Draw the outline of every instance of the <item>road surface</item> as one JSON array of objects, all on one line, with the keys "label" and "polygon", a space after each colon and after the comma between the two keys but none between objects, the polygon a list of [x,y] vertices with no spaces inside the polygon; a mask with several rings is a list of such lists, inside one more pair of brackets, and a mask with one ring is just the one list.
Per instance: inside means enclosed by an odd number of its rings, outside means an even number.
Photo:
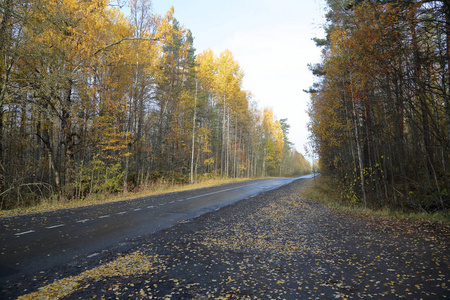
[{"label": "road surface", "polygon": [[35,299],[165,299],[444,299],[450,297],[450,227],[446,224],[423,221],[360,215],[332,210],[316,202],[302,198],[305,187],[311,187],[311,180],[298,180],[287,185],[232,204],[199,217],[129,241],[124,245],[116,245],[89,259],[84,257],[48,270],[12,280],[0,288],[0,299]]},{"label": "road surface", "polygon": [[77,258],[91,258],[111,247],[125,242],[130,239],[149,234],[218,209],[243,199],[252,197],[262,192],[269,191],[292,182],[300,178],[306,178],[311,175],[305,177],[256,180],[188,191],[158,195],[97,205],[10,217],[0,218],[0,284],[24,275],[28,275],[70,262]]}]

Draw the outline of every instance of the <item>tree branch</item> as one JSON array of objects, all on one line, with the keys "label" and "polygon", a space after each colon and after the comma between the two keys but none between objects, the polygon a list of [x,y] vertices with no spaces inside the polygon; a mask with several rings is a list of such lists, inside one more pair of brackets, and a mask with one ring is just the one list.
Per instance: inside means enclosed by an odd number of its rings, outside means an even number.
[{"label": "tree branch", "polygon": [[103,47],[99,48],[94,54],[95,55],[102,51],[107,49],[116,45],[118,45],[124,41],[133,41],[137,40],[150,41],[159,41],[159,39],[155,38],[142,38],[136,37],[138,38],[123,38],[115,42]]}]

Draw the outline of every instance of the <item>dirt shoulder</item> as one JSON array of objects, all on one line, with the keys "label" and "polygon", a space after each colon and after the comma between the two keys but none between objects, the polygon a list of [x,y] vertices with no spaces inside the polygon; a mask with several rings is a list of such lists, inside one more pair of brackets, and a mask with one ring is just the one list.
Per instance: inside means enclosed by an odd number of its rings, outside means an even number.
[{"label": "dirt shoulder", "polygon": [[319,204],[300,198],[301,190],[309,180],[299,180],[282,188],[262,194],[151,235],[129,243],[126,248],[110,249],[96,258],[62,267],[49,273],[23,279],[1,289],[0,299],[26,294],[22,299],[37,299],[46,297],[63,299],[118,298],[146,299],[151,298],[184,299],[228,298],[267,299],[349,298],[430,299],[450,297],[450,233],[447,227],[437,224],[408,222],[364,217],[333,211]]}]

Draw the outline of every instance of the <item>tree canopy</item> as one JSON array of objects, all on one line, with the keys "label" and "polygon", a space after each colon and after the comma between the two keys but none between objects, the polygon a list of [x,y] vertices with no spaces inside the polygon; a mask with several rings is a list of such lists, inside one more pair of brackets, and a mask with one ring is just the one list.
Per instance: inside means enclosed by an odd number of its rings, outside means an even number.
[{"label": "tree canopy", "polygon": [[309,113],[311,120],[309,124],[315,149],[320,156],[321,170],[333,175],[340,184],[342,195],[350,203],[377,206],[389,205],[404,208],[424,211],[445,210],[450,207],[450,92],[449,88],[450,36],[450,14],[448,1],[366,1],[328,0],[329,8],[326,40],[316,40],[317,45],[323,48],[323,63],[310,68],[318,79],[316,86],[310,90],[311,98]]},{"label": "tree canopy", "polygon": [[84,197],[91,193],[128,191],[148,186],[157,181],[163,183],[186,183],[213,177],[241,177],[291,175],[310,172],[305,159],[292,149],[284,149],[288,137],[271,110],[258,108],[249,92],[242,89],[244,72],[229,50],[217,54],[208,49],[197,55],[194,45],[193,33],[175,18],[173,8],[163,16],[152,13],[150,0],[129,0],[129,16],[105,0],[84,1],[74,0],[63,1],[45,0],[4,0],[0,5],[0,210],[37,202],[44,197],[55,194],[70,199]]}]

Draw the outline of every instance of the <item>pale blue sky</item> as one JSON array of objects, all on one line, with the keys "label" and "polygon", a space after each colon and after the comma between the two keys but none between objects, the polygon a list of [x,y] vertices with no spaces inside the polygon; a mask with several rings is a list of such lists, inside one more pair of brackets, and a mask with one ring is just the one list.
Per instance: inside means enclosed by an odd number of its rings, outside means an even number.
[{"label": "pale blue sky", "polygon": [[309,88],[313,82],[313,76],[309,71],[306,64],[320,62],[320,49],[315,46],[311,38],[325,36],[322,29],[324,22],[325,6],[325,0],[230,0],[226,1],[204,0],[153,0],[153,11],[163,16],[172,5],[175,9],[175,16],[179,22],[192,31],[194,38],[194,45],[198,54],[210,47],[217,55],[227,48],[231,51],[245,73],[243,88],[251,92],[258,103],[260,108],[268,106],[273,108],[277,119],[288,118],[288,122],[291,126],[289,137],[299,152],[304,153],[304,146],[307,142],[308,133],[306,126],[308,119],[306,112],[309,96],[301,90]]}]

